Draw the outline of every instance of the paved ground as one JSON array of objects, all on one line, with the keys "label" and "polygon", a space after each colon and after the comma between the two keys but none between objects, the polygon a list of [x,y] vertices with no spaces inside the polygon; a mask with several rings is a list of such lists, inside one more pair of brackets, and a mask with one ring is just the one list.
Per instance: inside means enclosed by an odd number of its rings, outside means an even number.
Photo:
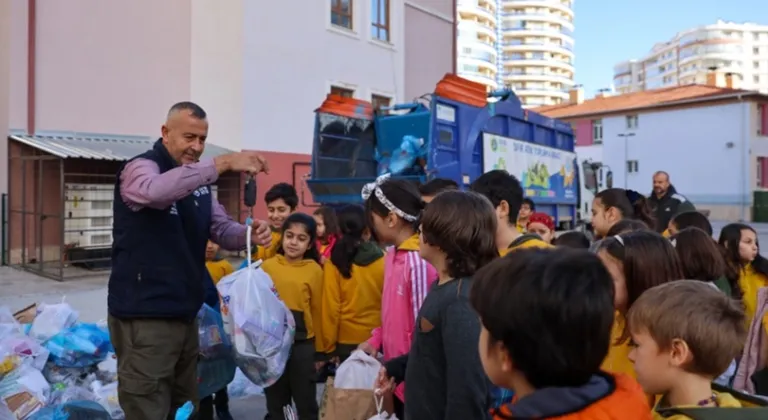
[{"label": "paved ground", "polygon": [[[7,267],[0,267],[0,307],[7,306],[13,311],[21,309],[33,303],[56,303],[65,300],[74,308],[79,311],[81,320],[88,322],[97,322],[106,318],[106,276],[88,277],[59,282]],[[231,404],[232,412],[236,419],[261,420],[265,414],[264,399],[261,395],[233,400]],[[760,242],[768,245],[768,224],[752,224],[758,232]],[[728,222],[713,222],[715,237],[719,234],[720,229]],[[318,395],[322,391],[319,386]]]}]

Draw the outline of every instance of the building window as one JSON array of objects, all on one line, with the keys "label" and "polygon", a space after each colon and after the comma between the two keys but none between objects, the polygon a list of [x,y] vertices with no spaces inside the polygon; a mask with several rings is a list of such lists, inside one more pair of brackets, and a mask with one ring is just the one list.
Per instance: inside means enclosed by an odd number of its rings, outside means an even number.
[{"label": "building window", "polygon": [[391,98],[386,96],[373,94],[371,96],[371,103],[374,110],[378,110],[382,107],[387,107],[391,105]]},{"label": "building window", "polygon": [[352,0],[331,0],[331,23],[335,26],[342,27],[348,29],[353,29],[352,8]]},{"label": "building window", "polygon": [[347,98],[353,98],[354,96],[354,90],[346,88],[335,86],[331,86],[331,92],[329,93]]},{"label": "building window", "polygon": [[602,122],[601,118],[596,120],[592,120],[593,140],[593,144],[601,144],[603,139],[603,129]]},{"label": "building window", "polygon": [[763,157],[757,157],[756,159],[757,163],[756,168],[756,186],[759,188],[765,188],[764,180],[765,181],[763,174],[766,166],[766,159]]},{"label": "building window", "polygon": [[370,0],[372,9],[371,22],[371,37],[380,41],[386,42],[390,42],[390,19],[389,0]]},{"label": "building window", "polygon": [[638,127],[639,122],[638,115],[627,115],[626,118],[626,127],[628,130],[637,129]]},{"label": "building window", "polygon": [[639,164],[637,160],[628,160],[626,163],[626,169],[627,173],[637,173],[639,170]]},{"label": "building window", "polygon": [[768,136],[768,104],[759,104],[757,107],[758,112],[757,119],[758,123],[758,127],[757,134],[760,136]]}]

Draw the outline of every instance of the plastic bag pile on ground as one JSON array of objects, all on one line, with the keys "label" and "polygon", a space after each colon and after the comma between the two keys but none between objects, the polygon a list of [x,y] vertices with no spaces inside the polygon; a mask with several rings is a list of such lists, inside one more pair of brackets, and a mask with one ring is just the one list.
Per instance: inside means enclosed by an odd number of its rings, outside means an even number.
[{"label": "plastic bag pile on ground", "polygon": [[[106,325],[78,323],[78,313],[65,303],[48,305],[42,303],[37,309],[37,314],[30,324],[19,324],[7,308],[0,308],[0,420],[35,419],[76,419],[67,412],[71,410],[90,413],[89,418],[98,419],[109,419],[122,418],[123,414],[117,402],[116,363],[114,359]],[[75,410],[69,406],[77,402],[82,410]]]},{"label": "plastic bag pile on ground", "polygon": [[[42,304],[37,307],[36,314],[29,324],[20,324],[8,308],[0,307],[0,420],[112,420],[125,418],[117,399],[117,366],[106,325],[78,322],[78,313],[65,303],[48,305]],[[191,415],[193,409],[191,402],[178,410],[176,419],[185,420]]]},{"label": "plastic bag pile on ground", "polygon": [[[8,308],[0,307],[0,420],[76,420],[80,419],[107,420],[126,418],[117,401],[117,364],[105,323],[83,323],[78,321],[78,312],[64,302],[56,304],[43,304],[23,311],[29,316],[20,323]],[[294,317],[277,295],[270,277],[256,263],[227,276],[219,282],[218,289],[222,298],[221,313],[204,304],[198,313],[200,360],[198,364],[199,396],[204,397],[224,387],[228,388],[230,397],[235,398],[262,393],[262,387],[271,385],[281,376],[290,353],[295,331]],[[189,403],[177,411],[176,420],[186,420],[193,410]]]}]

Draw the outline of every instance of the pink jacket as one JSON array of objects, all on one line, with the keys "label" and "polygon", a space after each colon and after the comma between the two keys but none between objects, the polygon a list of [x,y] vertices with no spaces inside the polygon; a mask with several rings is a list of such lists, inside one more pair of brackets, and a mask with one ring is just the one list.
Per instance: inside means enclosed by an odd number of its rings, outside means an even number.
[{"label": "pink jacket", "polygon": [[[392,246],[385,256],[385,277],[382,298],[382,323],[381,327],[374,329],[368,343],[376,349],[382,349],[385,361],[408,353],[411,345],[416,321],[421,305],[433,283],[437,280],[436,270],[419,255],[419,237],[415,235],[396,248]],[[404,387],[401,383],[394,393],[404,402]]]},{"label": "pink jacket", "polygon": [[756,310],[755,315],[752,321],[749,329],[747,338],[739,364],[732,385],[734,389],[748,393],[755,394],[755,389],[754,384],[751,379],[752,375],[763,368],[768,361],[764,360],[764,356],[768,345],[768,338],[763,323],[764,318],[768,312],[768,287],[761,287],[758,291]]}]

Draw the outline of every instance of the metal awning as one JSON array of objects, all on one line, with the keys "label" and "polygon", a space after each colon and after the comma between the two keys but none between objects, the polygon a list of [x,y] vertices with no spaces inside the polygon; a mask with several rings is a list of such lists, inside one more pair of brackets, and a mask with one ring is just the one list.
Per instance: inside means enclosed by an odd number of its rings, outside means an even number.
[{"label": "metal awning", "polygon": [[[63,159],[69,159],[73,158],[118,161],[125,161],[152,148],[156,138],[132,136],[81,134],[83,135],[35,135],[11,134],[10,139]],[[206,144],[203,158],[212,158],[232,151],[212,144]]]}]

